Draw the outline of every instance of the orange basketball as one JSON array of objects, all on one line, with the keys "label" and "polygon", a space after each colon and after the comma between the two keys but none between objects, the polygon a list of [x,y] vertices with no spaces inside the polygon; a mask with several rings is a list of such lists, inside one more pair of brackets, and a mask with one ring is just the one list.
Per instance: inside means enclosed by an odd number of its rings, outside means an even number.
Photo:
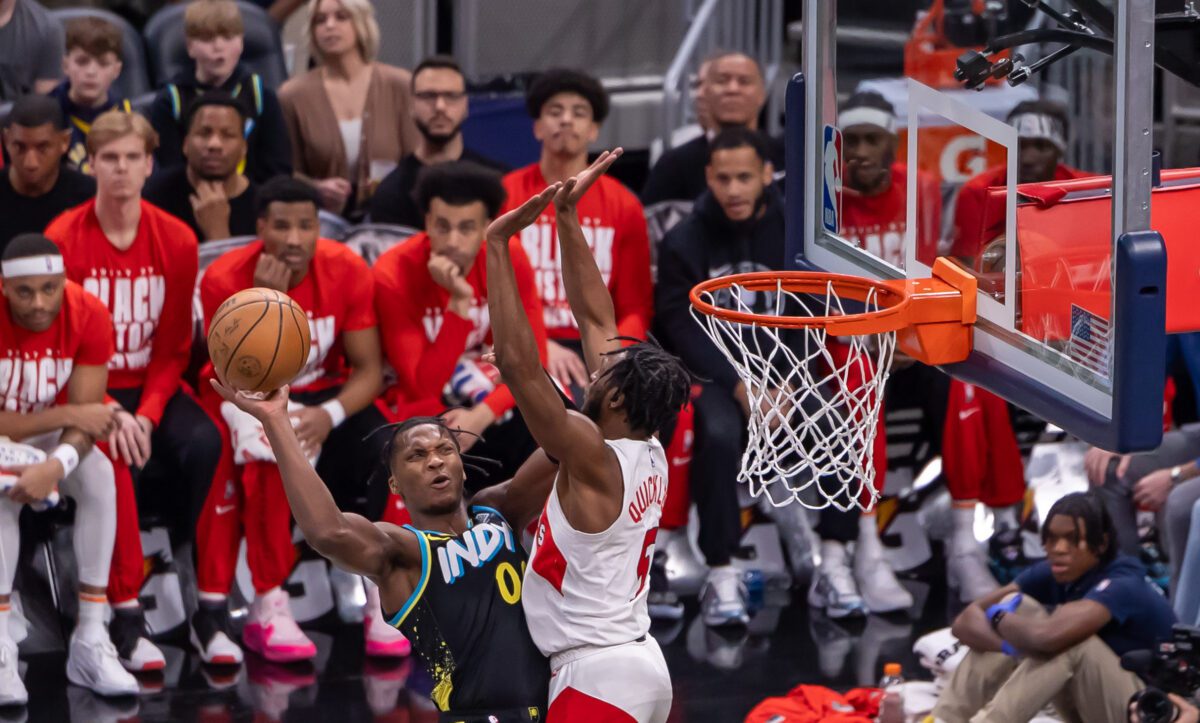
[{"label": "orange basketball", "polygon": [[207,341],[209,351],[217,376],[224,384],[238,390],[253,392],[269,392],[294,379],[303,368],[309,356],[311,343],[308,319],[303,309],[286,294],[269,288],[252,288],[234,294],[219,306],[210,325]]}]

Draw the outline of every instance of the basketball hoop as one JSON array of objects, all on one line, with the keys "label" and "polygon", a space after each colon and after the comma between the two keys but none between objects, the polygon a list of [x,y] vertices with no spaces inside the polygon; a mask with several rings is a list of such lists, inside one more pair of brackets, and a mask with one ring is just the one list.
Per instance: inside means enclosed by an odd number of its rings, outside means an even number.
[{"label": "basketball hoop", "polygon": [[886,383],[896,349],[926,364],[946,364],[964,360],[970,354],[972,325],[975,320],[976,280],[970,273],[947,259],[936,260],[932,278],[886,281],[822,272],[755,272],[715,278],[698,284],[690,293],[693,315],[735,369],[746,390],[749,403],[749,436],[738,479],[748,484],[753,497],[764,495],[776,507],[796,501],[809,508],[870,509],[878,498],[873,451]]}]

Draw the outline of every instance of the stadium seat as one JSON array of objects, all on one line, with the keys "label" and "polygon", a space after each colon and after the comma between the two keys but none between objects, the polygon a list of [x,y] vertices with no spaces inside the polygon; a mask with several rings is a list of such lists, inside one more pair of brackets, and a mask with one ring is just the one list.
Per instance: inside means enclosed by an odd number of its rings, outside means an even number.
[{"label": "stadium seat", "polygon": [[[143,31],[150,68],[156,84],[163,85],[179,72],[192,65],[186,51],[183,19],[187,4],[174,4],[159,10],[147,23]],[[288,78],[279,29],[262,8],[243,2],[237,2],[243,18],[245,34],[242,62],[259,75],[267,87],[275,89]]]},{"label": "stadium seat", "polygon": [[68,21],[76,18],[93,17],[103,20],[119,28],[122,34],[122,46],[123,64],[122,71],[113,86],[119,95],[125,98],[131,98],[148,93],[153,90],[147,67],[144,47],[141,36],[137,32],[126,20],[112,12],[98,8],[80,7],[54,9],[50,13],[65,26]]}]

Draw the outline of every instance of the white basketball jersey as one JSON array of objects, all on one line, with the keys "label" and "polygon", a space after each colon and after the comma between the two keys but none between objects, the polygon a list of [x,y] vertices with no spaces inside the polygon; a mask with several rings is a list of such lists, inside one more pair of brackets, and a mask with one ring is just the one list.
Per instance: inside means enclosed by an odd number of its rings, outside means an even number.
[{"label": "white basketball jersey", "polygon": [[605,532],[590,534],[577,531],[568,523],[558,498],[557,480],[537,525],[532,554],[524,577],[523,604],[531,636],[543,654],[549,656],[586,645],[604,647],[632,642],[647,634],[650,624],[647,602],[651,561],[663,503],[667,492],[667,461],[659,440],[652,438],[646,441],[626,439],[605,441],[616,454],[622,470],[624,492],[620,515]]}]

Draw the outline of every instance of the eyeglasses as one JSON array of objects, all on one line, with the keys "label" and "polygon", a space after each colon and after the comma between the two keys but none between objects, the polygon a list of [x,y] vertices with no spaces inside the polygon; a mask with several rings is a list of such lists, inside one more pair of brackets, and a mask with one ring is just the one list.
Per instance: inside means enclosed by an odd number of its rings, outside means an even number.
[{"label": "eyeglasses", "polygon": [[447,103],[454,103],[462,101],[466,96],[466,92],[450,91],[443,92],[433,91],[423,91],[414,93],[414,97],[420,102],[432,104],[436,103],[439,98],[443,99]]}]

